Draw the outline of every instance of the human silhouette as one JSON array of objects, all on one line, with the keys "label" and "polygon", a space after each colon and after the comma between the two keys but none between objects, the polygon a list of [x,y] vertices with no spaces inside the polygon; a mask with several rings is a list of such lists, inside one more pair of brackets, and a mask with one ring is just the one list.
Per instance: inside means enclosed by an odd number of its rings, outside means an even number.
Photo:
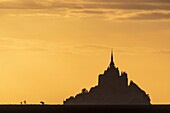
[{"label": "human silhouette", "polygon": [[25,100],[23,101],[26,106],[27,102],[27,101]]},{"label": "human silhouette", "polygon": [[46,102],[40,101],[40,102],[43,106],[45,103]]}]

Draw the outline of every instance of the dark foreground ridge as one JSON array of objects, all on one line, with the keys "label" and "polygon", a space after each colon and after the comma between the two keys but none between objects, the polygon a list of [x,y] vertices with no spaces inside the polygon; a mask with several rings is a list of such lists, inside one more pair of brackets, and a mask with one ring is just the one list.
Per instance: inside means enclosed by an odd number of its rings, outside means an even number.
[{"label": "dark foreground ridge", "polygon": [[170,113],[170,106],[168,105],[0,105],[0,113]]},{"label": "dark foreground ridge", "polygon": [[72,96],[64,101],[64,105],[150,105],[150,99],[148,94],[147,94],[141,89],[140,89],[132,80],[128,86],[128,79],[127,74],[126,72],[122,72],[120,75],[119,69],[116,67],[115,66],[113,59],[113,51],[111,54],[111,60],[110,65],[107,70],[105,70],[104,74],[100,74],[98,80],[98,85],[94,87],[91,88],[89,92],[85,89],[83,89],[81,93],[76,95],[75,97]]}]

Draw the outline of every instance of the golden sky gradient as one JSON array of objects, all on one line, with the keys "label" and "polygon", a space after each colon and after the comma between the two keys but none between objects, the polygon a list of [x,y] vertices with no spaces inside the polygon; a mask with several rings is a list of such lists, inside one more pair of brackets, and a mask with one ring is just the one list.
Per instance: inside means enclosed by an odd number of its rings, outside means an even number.
[{"label": "golden sky gradient", "polygon": [[149,94],[153,104],[165,104],[170,103],[169,95],[170,79],[170,43],[170,0],[0,0],[0,103],[4,104],[17,103],[26,100],[31,104],[43,101],[49,104],[61,104],[63,100],[80,92],[84,88],[88,89],[93,86],[97,85],[98,77],[109,66],[110,58],[110,48],[114,48],[114,60],[117,67],[119,67],[120,71],[127,71],[129,80],[133,80],[137,84]]}]

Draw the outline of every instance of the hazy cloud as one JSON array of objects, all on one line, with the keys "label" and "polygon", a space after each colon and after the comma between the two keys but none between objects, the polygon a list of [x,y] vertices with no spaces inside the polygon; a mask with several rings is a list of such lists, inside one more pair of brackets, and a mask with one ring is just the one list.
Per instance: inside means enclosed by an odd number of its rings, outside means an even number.
[{"label": "hazy cloud", "polygon": [[98,45],[92,44],[85,44],[81,45],[75,46],[75,48],[82,49],[111,49],[111,47],[107,46]]},{"label": "hazy cloud", "polygon": [[74,53],[72,53],[72,49],[69,45],[69,47],[65,46],[57,46],[57,44],[52,42],[48,42],[41,40],[37,40],[33,39],[31,40],[27,39],[23,39],[8,37],[6,37],[2,38],[1,36],[0,41],[0,53],[2,52],[15,53],[19,53],[23,54],[25,52],[32,52],[30,53],[34,52],[39,53],[39,52],[47,54],[68,54],[70,55]]},{"label": "hazy cloud", "polygon": [[[60,0],[4,0],[0,2],[0,10],[9,10],[8,12],[11,17],[11,15],[34,16],[44,16],[62,18],[68,17],[67,18],[77,17],[81,18],[83,17],[87,17],[91,16],[98,15],[102,16],[107,19],[120,19],[133,20],[137,19],[142,20],[152,20],[157,19],[155,20],[162,19],[170,19],[170,13],[169,15],[170,7],[170,1],[168,0],[64,0],[66,1]],[[18,10],[18,12],[13,11]],[[14,9],[11,12],[10,10]]]},{"label": "hazy cloud", "polygon": [[112,21],[112,19],[123,20],[128,20],[126,19],[131,20],[162,20],[160,19],[165,20],[169,20],[170,18],[170,11],[160,10],[156,10],[158,11],[138,11],[122,12],[118,14],[120,15],[114,15],[110,14],[109,17]]},{"label": "hazy cloud", "polygon": [[152,52],[155,54],[169,54],[170,56],[170,49],[161,49],[163,50],[158,50]]},{"label": "hazy cloud", "polygon": [[140,20],[147,20],[160,19],[170,19],[170,12],[150,12],[148,13],[140,13],[134,16],[130,17],[128,17],[129,19]]},{"label": "hazy cloud", "polygon": [[13,53],[19,52],[23,53],[24,52],[45,52],[45,54],[58,54],[77,55],[97,55],[101,54],[101,51],[110,51],[112,47],[113,48],[115,53],[120,54],[170,54],[170,49],[157,49],[145,47],[115,47],[106,45],[92,44],[71,45],[69,46],[63,45],[65,46],[60,46],[55,43],[51,42],[52,43],[48,42],[48,43],[42,40],[31,40],[8,38],[0,38],[0,52],[15,52]]},{"label": "hazy cloud", "polygon": [[87,54],[89,51],[89,56],[90,54],[92,55],[97,54],[97,51],[104,51],[109,50],[107,51],[111,50],[112,47],[114,51],[114,53],[121,54],[170,54],[170,49],[158,49],[146,47],[113,47],[105,45],[89,44],[81,44],[83,45],[74,46],[74,50],[78,50],[77,49],[81,52],[82,50],[86,51]]},{"label": "hazy cloud", "polygon": [[18,39],[10,38],[0,38],[0,51],[4,51],[2,52],[7,51],[5,52],[10,51],[15,51],[13,52],[18,51],[33,51],[31,52],[36,51],[47,51],[47,48],[44,48],[41,43],[42,42],[40,42],[36,40],[37,41],[33,40],[35,41],[31,40]]},{"label": "hazy cloud", "polygon": [[142,3],[170,3],[170,1],[168,0],[85,0],[83,1],[96,2],[109,3],[107,2],[112,3],[116,3],[114,2],[118,3],[122,3],[120,2],[127,3],[135,3],[133,2]]},{"label": "hazy cloud", "polygon": [[117,9],[134,10],[153,10],[157,9],[162,10],[169,10],[170,8],[170,4],[162,2],[160,3],[150,2],[152,3],[145,3],[140,1],[136,2],[129,2],[128,0],[121,2],[120,1],[118,2],[114,0],[99,0],[104,2],[101,3],[97,0],[93,2],[83,2],[83,0],[76,1],[74,0],[71,2],[66,1],[54,0],[14,0],[12,1],[0,2],[0,9],[57,9],[61,8],[74,9],[95,9],[97,8],[98,10],[103,9]]}]

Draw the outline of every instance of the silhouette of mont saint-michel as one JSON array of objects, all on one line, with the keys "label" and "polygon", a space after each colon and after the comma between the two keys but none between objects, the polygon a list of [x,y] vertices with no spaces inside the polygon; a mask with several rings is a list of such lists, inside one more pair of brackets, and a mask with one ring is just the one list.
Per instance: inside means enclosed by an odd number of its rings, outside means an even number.
[{"label": "silhouette of mont saint-michel", "polygon": [[149,105],[151,104],[150,101],[149,95],[144,92],[139,86],[132,81],[131,80],[129,86],[128,83],[128,79],[127,74],[126,72],[122,72],[120,75],[119,69],[116,67],[115,66],[113,58],[113,50],[111,53],[111,60],[110,65],[107,70],[104,71],[104,74],[100,74],[98,78],[98,85],[94,87],[91,88],[89,92],[85,89],[82,89],[82,92],[78,94],[74,97],[72,96],[64,101],[63,102],[64,105]]}]

